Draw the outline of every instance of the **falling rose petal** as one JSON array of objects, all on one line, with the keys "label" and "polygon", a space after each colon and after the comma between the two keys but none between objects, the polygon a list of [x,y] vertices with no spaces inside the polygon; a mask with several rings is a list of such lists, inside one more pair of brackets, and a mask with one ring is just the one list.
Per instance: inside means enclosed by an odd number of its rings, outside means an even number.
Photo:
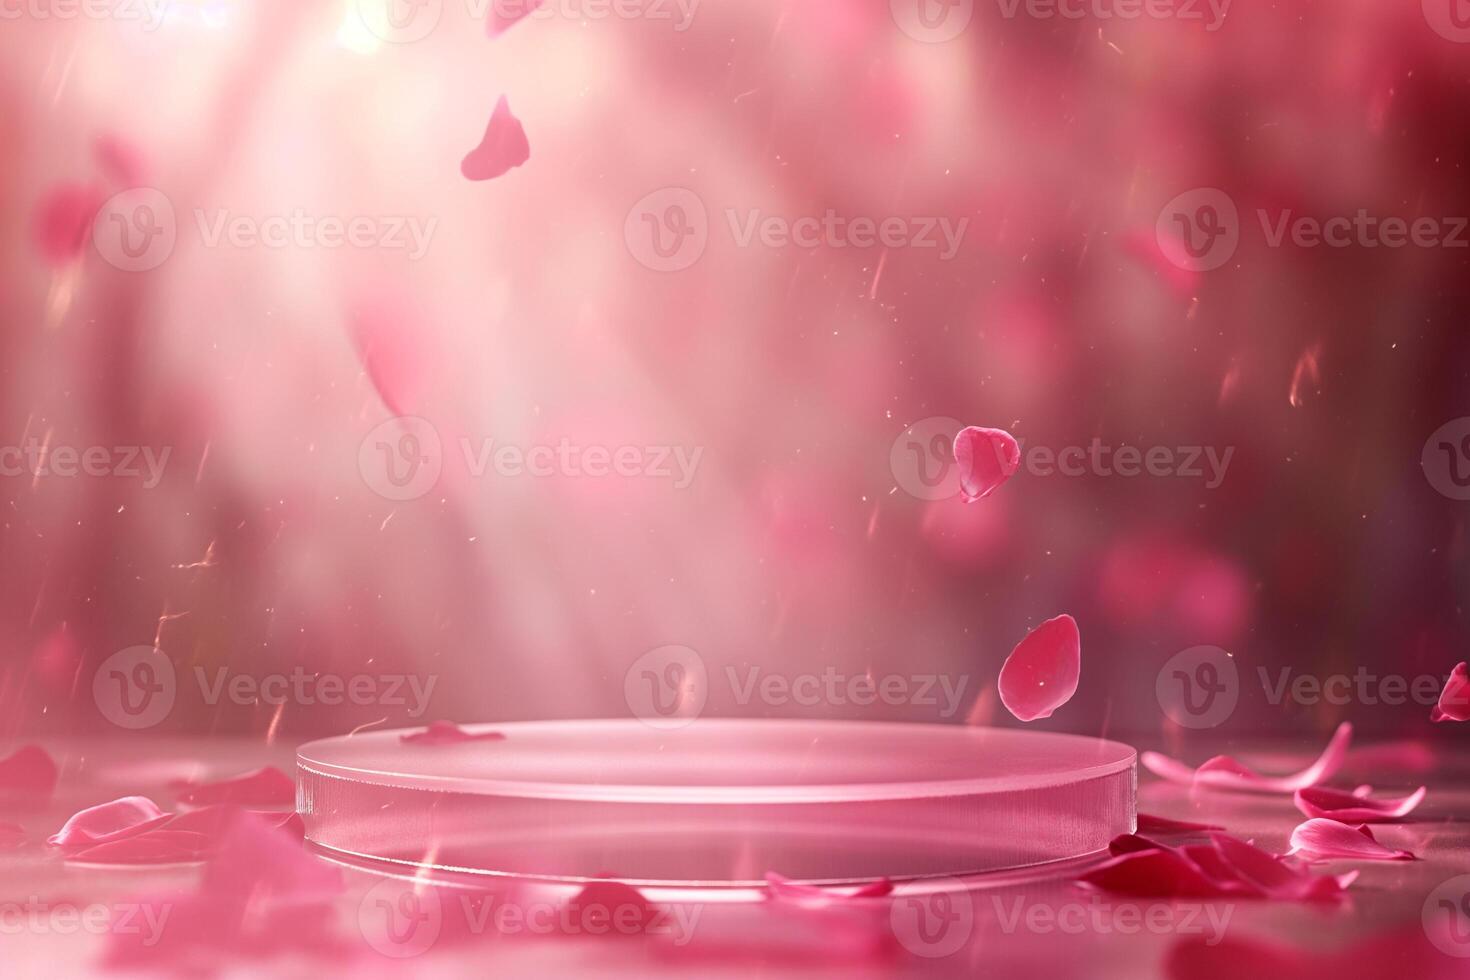
[{"label": "falling rose petal", "polygon": [[400,741],[411,744],[439,745],[454,744],[476,741],[497,741],[504,740],[506,736],[502,732],[492,731],[472,733],[449,721],[440,720],[430,723],[423,731],[404,734],[400,737]]},{"label": "falling rose petal", "polygon": [[1366,825],[1356,827],[1330,819],[1314,818],[1306,821],[1295,828],[1291,836],[1292,854],[1300,853],[1309,860],[1351,859],[1364,860],[1415,860],[1415,855],[1408,851],[1392,849],[1378,842]]},{"label": "falling rose petal", "polygon": [[1431,712],[1432,722],[1455,721],[1459,722],[1470,720],[1470,674],[1467,674],[1467,664],[1461,661],[1452,671],[1442,691],[1438,702]]},{"label": "falling rose petal", "polygon": [[197,806],[226,803],[242,805],[281,806],[295,805],[295,783],[290,777],[274,767],[264,767],[238,776],[213,782],[178,781],[171,785],[180,803]]},{"label": "falling rose petal", "polygon": [[42,258],[51,266],[61,266],[80,258],[89,240],[94,219],[107,198],[107,194],[100,186],[75,183],[64,183],[51,188],[40,201],[34,219],[33,233],[35,244]]},{"label": "falling rose petal", "polygon": [[1019,445],[1013,436],[1005,430],[970,426],[961,430],[953,439],[953,455],[959,470],[961,495],[968,502],[975,502],[987,496],[1008,480],[1017,470],[1020,458]]},{"label": "falling rose petal", "polygon": [[1386,822],[1403,818],[1418,807],[1427,794],[1427,788],[1422,786],[1406,797],[1375,800],[1367,798],[1366,791],[1350,793],[1324,787],[1312,787],[1296,791],[1294,799],[1297,809],[1310,818],[1325,818],[1353,824]]},{"label": "falling rose petal", "polygon": [[1063,614],[1041,624],[1025,636],[1006,659],[999,676],[998,687],[1001,701],[1014,717],[1024,722],[1047,718],[1058,708],[1067,703],[1076,692],[1080,676],[1080,635],[1076,622],[1070,615]]},{"label": "falling rose petal", "polygon": [[152,800],[138,795],[115,800],[79,811],[66,821],[58,832],[47,840],[54,846],[70,849],[89,847],[134,835],[159,824],[166,816]]},{"label": "falling rose petal", "polygon": [[879,898],[889,895],[893,888],[892,882],[886,877],[852,889],[840,889],[815,886],[793,881],[773,872],[768,872],[765,877],[768,886],[767,897],[779,901],[789,901],[811,906],[822,906],[859,900]]},{"label": "falling rose petal", "polygon": [[510,111],[506,97],[502,96],[497,103],[480,144],[465,157],[461,165],[462,175],[473,182],[493,179],[526,162],[530,154],[529,144],[523,127]]},{"label": "falling rose petal", "polygon": [[1321,755],[1313,764],[1297,773],[1279,777],[1264,776],[1232,757],[1216,756],[1194,770],[1180,761],[1155,752],[1145,752],[1140,755],[1140,762],[1157,776],[1176,783],[1263,793],[1294,793],[1298,790],[1311,787],[1333,776],[1341,767],[1352,737],[1352,725],[1344,721],[1338,728]]},{"label": "falling rose petal", "polygon": [[59,776],[59,767],[48,752],[37,745],[25,745],[0,761],[0,796],[16,796],[40,799],[49,798],[54,792]]},{"label": "falling rose petal", "polygon": [[496,38],[541,6],[544,0],[493,0],[487,20],[487,33],[492,38]]},{"label": "falling rose petal", "polygon": [[1210,831],[1224,831],[1222,826],[1184,821],[1138,812],[1137,817],[1137,831],[1139,835],[1154,834],[1181,834],[1200,833]]}]

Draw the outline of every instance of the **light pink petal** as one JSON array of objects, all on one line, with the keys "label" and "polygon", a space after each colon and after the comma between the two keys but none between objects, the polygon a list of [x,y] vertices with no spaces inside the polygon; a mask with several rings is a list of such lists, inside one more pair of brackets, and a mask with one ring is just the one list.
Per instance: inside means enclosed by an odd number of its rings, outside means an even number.
[{"label": "light pink petal", "polygon": [[1442,691],[1437,705],[1432,709],[1431,720],[1435,722],[1450,721],[1470,721],[1470,674],[1467,674],[1467,664],[1461,661],[1452,671]]},{"label": "light pink petal", "polygon": [[401,742],[413,744],[438,745],[455,744],[474,741],[497,741],[504,740],[506,736],[502,732],[492,731],[472,733],[449,721],[440,720],[431,723],[423,731],[410,733],[400,736]]},{"label": "light pink petal", "polygon": [[1138,812],[1137,817],[1137,833],[1142,834],[1181,834],[1200,833],[1210,831],[1224,831],[1222,826],[1184,821]]},{"label": "light pink petal", "polygon": [[1182,784],[1265,793],[1293,793],[1298,790],[1314,786],[1335,774],[1341,767],[1352,737],[1351,723],[1342,722],[1321,755],[1313,764],[1295,774],[1277,777],[1264,776],[1232,757],[1218,755],[1194,770],[1179,761],[1155,752],[1143,752],[1139,758],[1145,768],[1164,779]]},{"label": "light pink petal", "polygon": [[195,806],[226,804],[265,806],[289,806],[295,803],[295,784],[291,778],[275,767],[265,767],[238,776],[213,782],[181,781],[172,784],[177,798],[182,803]]},{"label": "light pink petal", "polygon": [[1304,822],[1294,829],[1291,837],[1292,853],[1299,853],[1311,860],[1346,859],[1373,860],[1412,860],[1416,857],[1409,851],[1391,849],[1379,843],[1367,826],[1354,827],[1331,819],[1314,818]]},{"label": "light pink petal", "polygon": [[1325,818],[1355,824],[1392,821],[1405,817],[1421,803],[1427,794],[1427,788],[1422,786],[1409,796],[1378,800],[1369,799],[1364,795],[1323,787],[1311,787],[1296,791],[1294,799],[1297,809],[1310,818]]},{"label": "light pink petal", "polygon": [[38,205],[34,220],[33,235],[36,248],[47,263],[54,266],[61,266],[80,258],[90,238],[92,226],[98,212],[108,197],[100,186],[74,183],[64,183],[55,186],[44,195]]},{"label": "light pink petal", "polygon": [[115,840],[89,847],[68,855],[67,861],[83,863],[141,865],[170,864],[202,861],[208,852],[191,839],[200,835],[186,835],[186,839],[171,837],[167,832],[151,833]]},{"label": "light pink petal", "polygon": [[959,469],[961,495],[968,502],[975,502],[987,496],[1004,483],[1015,473],[1019,465],[1020,451],[1017,441],[1006,430],[971,426],[963,429],[953,438],[953,454]]},{"label": "light pink petal", "polygon": [[18,796],[41,799],[50,797],[54,792],[59,776],[59,768],[48,752],[36,745],[25,745],[0,761],[0,796]]},{"label": "light pink petal", "polygon": [[1205,874],[1197,865],[1182,854],[1172,849],[1149,849],[1120,855],[1080,876],[1079,882],[1085,886],[1113,893],[1138,897],[1167,898],[1208,898],[1238,896],[1241,890],[1223,885]]},{"label": "light pink petal", "polygon": [[498,177],[526,162],[530,154],[529,143],[522,124],[511,114],[506,97],[502,96],[497,103],[480,144],[465,157],[461,165],[462,174],[470,181],[483,181]]},{"label": "light pink petal", "polygon": [[149,798],[137,796],[122,798],[82,810],[68,819],[59,831],[48,839],[49,844],[69,849],[85,848],[139,834],[161,823],[167,817]]},{"label": "light pink petal", "polygon": [[894,887],[887,877],[852,889],[842,889],[815,886],[792,881],[776,873],[767,872],[768,898],[780,901],[793,901],[803,905],[816,906],[839,904],[856,900],[879,898],[889,895]]},{"label": "light pink petal", "polygon": [[1030,632],[1013,650],[1001,669],[997,686],[1002,703],[1019,721],[1030,721],[1050,717],[1055,710],[1069,701],[1076,691],[1080,677],[1080,634],[1075,620],[1069,615],[1063,614],[1045,622]]},{"label": "light pink petal", "polygon": [[541,6],[544,0],[492,0],[487,21],[487,33],[492,38],[498,37],[515,24]]}]

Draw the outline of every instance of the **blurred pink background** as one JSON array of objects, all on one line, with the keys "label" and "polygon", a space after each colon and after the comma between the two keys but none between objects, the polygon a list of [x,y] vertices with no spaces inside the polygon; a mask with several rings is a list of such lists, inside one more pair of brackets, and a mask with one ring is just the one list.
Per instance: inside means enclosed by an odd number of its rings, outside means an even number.
[{"label": "blurred pink background", "polygon": [[[156,644],[179,670],[179,701],[158,731],[309,735],[412,720],[399,705],[205,704],[187,681],[196,667],[256,677],[293,670],[438,678],[427,716],[479,721],[627,715],[624,675],[645,652],[672,643],[696,649],[713,677],[705,714],[828,716],[1012,724],[990,691],[1002,660],[1030,626],[1067,611],[1082,625],[1083,677],[1077,697],[1041,728],[1154,736],[1169,727],[1155,698],[1155,674],[1180,649],[1224,646],[1247,671],[1446,673],[1464,654],[1465,502],[1439,493],[1420,461],[1431,433],[1470,410],[1465,248],[1271,248],[1255,214],[1466,216],[1470,47],[1437,33],[1417,3],[1239,3],[1213,32],[1206,20],[1006,17],[1003,4],[974,3],[968,26],[942,44],[911,37],[896,3],[702,0],[689,20],[579,16],[566,2],[491,39],[460,1],[419,41],[383,42],[344,0],[174,1],[161,24],[31,15],[0,21],[0,379],[0,443],[169,449],[162,477],[0,477],[0,724],[5,735],[115,730],[94,702],[92,675],[116,650]],[[1009,429],[1028,446],[1199,447],[1232,452],[1225,477],[1020,474],[983,502],[920,499],[893,462],[895,442],[933,416]],[[75,256],[46,254],[46,207],[63,190],[97,203],[133,183],[159,191],[177,212],[177,244],[157,268],[127,273],[86,239]],[[968,677],[964,703],[952,718],[925,704],[741,704],[725,677],[761,671]],[[465,467],[459,440],[528,446],[576,444],[700,450],[693,478],[480,475]],[[207,244],[194,210],[235,215],[396,216],[433,228],[427,250]],[[960,248],[741,245],[729,213],[967,220]],[[1192,188],[1221,188],[1240,210],[1240,246],[1222,267],[1193,273],[1170,263],[1154,234],[1161,208]],[[411,500],[385,498],[362,447],[395,413],[427,419],[446,447],[439,482]],[[1349,713],[1362,730],[1406,735],[1428,728],[1428,708],[1273,705],[1249,682],[1225,734],[1326,729]],[[667,187],[689,190],[705,209],[706,248],[686,269],[649,268],[630,210]],[[502,94],[528,134],[530,161],[487,183],[459,171]]]}]

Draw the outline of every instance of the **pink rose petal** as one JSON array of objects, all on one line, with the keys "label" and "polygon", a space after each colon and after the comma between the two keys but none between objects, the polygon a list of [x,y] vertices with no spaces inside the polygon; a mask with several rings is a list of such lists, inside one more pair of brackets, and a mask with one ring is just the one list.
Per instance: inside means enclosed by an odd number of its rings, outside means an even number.
[{"label": "pink rose petal", "polygon": [[62,183],[49,190],[38,204],[34,220],[33,233],[35,245],[44,260],[50,265],[61,266],[81,258],[90,237],[92,226],[98,212],[107,199],[106,193],[100,186],[74,183]]},{"label": "pink rose petal", "polygon": [[1311,860],[1346,859],[1371,860],[1415,860],[1415,855],[1408,851],[1391,849],[1378,842],[1366,825],[1355,827],[1330,819],[1314,818],[1304,822],[1294,829],[1291,837],[1292,853],[1300,853]]},{"label": "pink rose petal", "polygon": [[963,429],[953,438],[953,454],[959,469],[961,493],[966,502],[975,502],[987,496],[1004,483],[1015,473],[1019,465],[1020,451],[1017,441],[1006,430],[971,426]]},{"label": "pink rose petal", "polygon": [[18,796],[45,799],[53,795],[59,776],[59,768],[48,752],[36,745],[25,745],[0,761],[0,796]]},{"label": "pink rose petal", "polygon": [[1176,820],[1160,816],[1138,812],[1137,817],[1137,834],[1181,834],[1200,833],[1210,831],[1224,831],[1223,827],[1215,825]]},{"label": "pink rose petal", "polygon": [[227,804],[266,806],[289,806],[295,804],[295,783],[290,777],[274,767],[264,767],[238,776],[213,782],[176,781],[172,786],[178,800],[186,805],[201,806],[213,804]]},{"label": "pink rose petal", "polygon": [[[636,926],[640,931],[657,921],[657,910],[638,889],[625,883],[612,880],[602,880],[589,883],[575,896],[566,902],[570,915],[557,917],[559,922],[572,923],[584,921],[592,909],[607,909],[606,919]],[[603,917],[600,911],[595,913],[599,918]]]},{"label": "pink rose petal", "polygon": [[499,741],[507,738],[503,733],[495,731],[472,733],[449,721],[440,720],[431,723],[423,731],[410,733],[399,736],[403,743],[434,745],[456,744],[475,741]]},{"label": "pink rose petal", "polygon": [[1233,897],[1304,901],[1335,898],[1356,875],[1334,877],[1317,875],[1226,834],[1211,833],[1209,843],[1175,849],[1136,835],[1121,835],[1109,845],[1117,856],[1078,879],[1085,886],[1137,897]]},{"label": "pink rose petal", "polygon": [[492,0],[487,21],[487,33],[492,38],[497,37],[541,6],[544,0]]},{"label": "pink rose petal", "polygon": [[1080,677],[1080,634],[1075,620],[1069,615],[1064,614],[1044,622],[1026,635],[1005,661],[998,679],[998,689],[1002,703],[1019,721],[1031,721],[1050,717],[1055,710],[1069,701],[1076,691]]},{"label": "pink rose petal", "polygon": [[151,832],[140,835],[111,841],[83,849],[68,856],[67,860],[71,862],[98,864],[144,864],[149,865],[197,862],[203,860],[205,851],[186,842],[165,836],[157,836]]},{"label": "pink rose petal", "polygon": [[1352,725],[1344,721],[1338,728],[1321,755],[1313,764],[1295,774],[1277,777],[1264,776],[1230,756],[1215,756],[1195,770],[1179,761],[1155,752],[1144,752],[1139,756],[1144,767],[1164,779],[1182,784],[1265,793],[1290,793],[1313,786],[1331,777],[1340,769],[1352,737]]},{"label": "pink rose petal", "polygon": [[840,889],[810,885],[793,881],[773,872],[769,872],[765,875],[768,887],[767,895],[771,900],[795,902],[807,906],[824,906],[866,899],[881,898],[892,893],[893,885],[889,879],[883,878],[852,889]]},{"label": "pink rose petal", "polygon": [[1241,890],[1227,886],[1206,875],[1196,863],[1173,849],[1150,849],[1121,854],[1081,876],[1079,881],[1085,886],[1113,893],[1138,897],[1165,898],[1209,898],[1237,896]]},{"label": "pink rose petal", "polygon": [[170,910],[164,929],[156,937],[132,922],[114,922],[104,966],[112,967],[204,973],[227,963],[237,970],[239,961],[267,959],[290,953],[340,957],[351,949],[339,936],[337,900],[343,888],[336,869],[312,856],[291,836],[258,815],[238,811],[231,814],[217,843],[217,855],[206,864],[196,891],[144,900]]},{"label": "pink rose petal", "polygon": [[1309,818],[1326,818],[1352,824],[1387,822],[1405,817],[1421,803],[1427,794],[1427,788],[1422,786],[1409,796],[1378,800],[1368,799],[1366,790],[1350,793],[1325,787],[1310,787],[1296,791],[1294,799],[1297,808]]},{"label": "pink rose petal", "polygon": [[1467,664],[1461,661],[1452,671],[1442,691],[1437,705],[1432,710],[1430,719],[1434,722],[1470,720],[1470,674],[1467,674]]},{"label": "pink rose petal", "polygon": [[497,103],[480,144],[463,159],[461,169],[463,176],[472,181],[482,181],[496,178],[529,160],[529,144],[522,124],[511,114],[506,97],[502,96]]},{"label": "pink rose petal", "polygon": [[167,820],[166,815],[148,798],[133,795],[81,810],[66,821],[59,831],[48,839],[49,844],[68,849],[81,849],[139,834]]}]

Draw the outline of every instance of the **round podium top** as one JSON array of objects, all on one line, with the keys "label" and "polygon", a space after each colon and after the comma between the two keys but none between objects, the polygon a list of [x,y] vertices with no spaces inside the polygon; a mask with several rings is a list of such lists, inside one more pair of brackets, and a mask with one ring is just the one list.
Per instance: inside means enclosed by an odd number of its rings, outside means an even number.
[{"label": "round podium top", "polygon": [[1135,766],[1136,750],[1121,743],[1095,738],[1032,731],[948,725],[844,721],[700,719],[678,729],[658,729],[635,719],[531,722],[464,726],[469,734],[500,733],[504,738],[433,744],[402,741],[416,729],[369,732],[307,743],[298,750],[298,767],[322,776],[407,789],[529,798],[613,802],[719,804],[854,802],[979,795],[1064,785],[1116,774]]}]

